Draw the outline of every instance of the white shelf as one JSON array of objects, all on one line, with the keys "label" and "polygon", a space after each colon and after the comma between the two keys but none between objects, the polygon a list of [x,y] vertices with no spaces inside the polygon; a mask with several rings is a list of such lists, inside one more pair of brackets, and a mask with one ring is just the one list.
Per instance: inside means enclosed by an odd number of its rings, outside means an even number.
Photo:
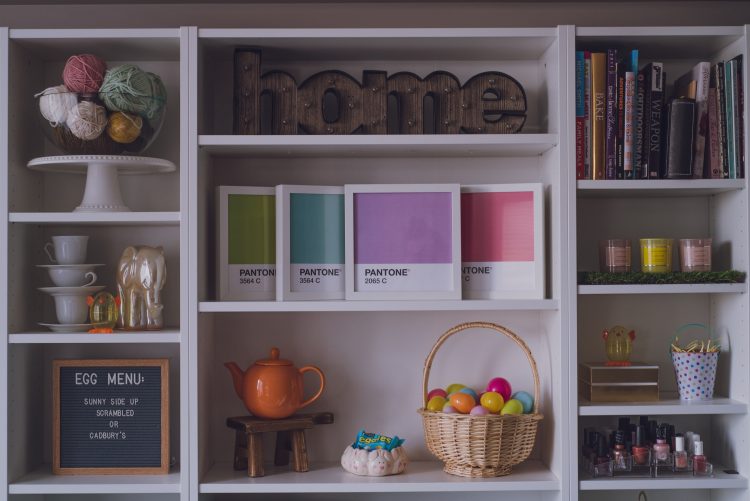
[{"label": "white shelf", "polygon": [[651,415],[713,415],[746,414],[748,410],[748,404],[733,399],[722,397],[717,397],[710,400],[698,401],[686,401],[680,400],[675,393],[661,393],[659,402],[593,403],[582,400],[579,405],[578,416],[621,416],[646,414]]},{"label": "white shelf", "polygon": [[9,484],[9,494],[36,494],[40,495],[53,494],[148,494],[179,493],[181,489],[179,468],[172,468],[169,474],[165,475],[56,475],[52,474],[50,465],[45,465],[40,468],[14,481]]},{"label": "white shelf", "polygon": [[578,197],[584,198],[607,197],[682,197],[712,195],[744,189],[746,185],[746,179],[708,179],[670,180],[577,180]]},{"label": "white shelf", "polygon": [[321,301],[209,301],[199,302],[199,312],[340,312],[352,311],[356,312],[369,311],[482,311],[505,310],[509,311],[518,310],[559,310],[559,301],[548,299],[542,300],[430,300],[380,301],[368,300],[364,301],[356,300],[349,301],[343,300]]},{"label": "white shelf", "polygon": [[638,284],[628,285],[578,285],[578,295],[615,294],[668,294],[691,293],[743,293],[747,292],[747,283],[740,283],[738,284],[648,284],[642,285]]},{"label": "white shelf", "polygon": [[175,212],[10,212],[9,217],[9,222],[14,223],[57,224],[76,224],[99,225],[107,224],[126,225],[178,225],[180,221],[180,212]]},{"label": "white shelf", "polygon": [[[619,477],[609,477],[583,480],[579,480],[580,490],[686,490],[709,489],[745,489],[749,486],[747,478],[741,475],[724,473],[725,467],[714,465],[714,477],[694,477],[689,474],[679,476],[656,478],[633,477],[629,478]],[[584,478],[588,473],[582,473],[580,478]]]},{"label": "white shelf", "polygon": [[403,474],[385,477],[363,477],[346,472],[339,463],[311,463],[309,472],[302,474],[291,471],[289,467],[267,467],[264,477],[250,478],[245,471],[234,471],[231,463],[217,463],[209,471],[200,484],[200,493],[303,493],[438,492],[487,492],[510,491],[559,491],[560,481],[545,465],[537,461],[527,461],[513,468],[513,475],[482,479],[471,479],[450,475],[443,472],[441,462],[410,462]]},{"label": "white shelf", "polygon": [[557,134],[490,134],[484,135],[462,134],[444,135],[335,135],[331,136],[309,135],[278,136],[226,135],[199,135],[199,145],[214,156],[236,156],[240,155],[262,157],[433,157],[524,157],[540,155],[558,144],[559,138]]},{"label": "white shelf", "polygon": [[142,331],[124,332],[120,331],[110,334],[72,333],[58,333],[47,331],[17,333],[9,335],[9,343],[14,344],[119,344],[131,343],[135,344],[156,343],[179,343],[181,339],[180,329],[166,329],[159,331]]}]

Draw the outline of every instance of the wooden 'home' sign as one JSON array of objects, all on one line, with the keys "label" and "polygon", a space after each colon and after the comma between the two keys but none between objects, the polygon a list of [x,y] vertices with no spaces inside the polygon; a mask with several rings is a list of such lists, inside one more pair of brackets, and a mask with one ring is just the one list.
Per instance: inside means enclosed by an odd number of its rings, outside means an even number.
[{"label": "wooden 'home' sign", "polygon": [[58,474],[80,475],[101,474],[167,474],[169,469],[169,361],[165,359],[136,359],[114,360],[53,360],[53,473]]},{"label": "wooden 'home' sign", "polygon": [[409,72],[400,72],[389,76],[383,71],[364,71],[361,85],[355,78],[341,71],[322,71],[311,76],[298,86],[293,76],[283,71],[271,71],[261,75],[261,50],[239,48],[234,53],[234,108],[233,133],[243,135],[271,134],[275,135],[304,134],[396,134],[516,133],[520,131],[526,119],[526,96],[523,88],[513,77],[500,72],[485,72],[475,75],[462,85],[454,75],[443,71],[436,71],[423,78]]}]

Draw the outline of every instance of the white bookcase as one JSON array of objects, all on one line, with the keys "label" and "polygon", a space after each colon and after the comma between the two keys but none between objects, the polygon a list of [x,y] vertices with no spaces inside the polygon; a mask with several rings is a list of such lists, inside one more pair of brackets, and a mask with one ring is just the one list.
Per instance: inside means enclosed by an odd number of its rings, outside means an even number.
[{"label": "white bookcase", "polygon": [[[525,501],[630,500],[646,489],[650,500],[737,501],[748,496],[750,421],[747,414],[750,386],[747,284],[725,286],[597,288],[577,285],[576,272],[596,268],[596,241],[612,229],[632,240],[650,231],[677,238],[711,235],[716,243],[715,267],[748,270],[750,263],[747,180],[600,182],[575,180],[573,61],[576,45],[637,47],[645,60],[664,60],[671,79],[704,58],[713,61],[749,53],[747,28],[558,28],[450,29],[130,29],[116,30],[0,29],[0,364],[9,376],[0,388],[0,501],[105,501],[229,501],[239,499],[455,499],[509,499]],[[273,186],[283,184],[335,185],[350,183],[542,183],[544,187],[546,294],[541,300],[351,301],[216,301],[215,187],[222,185]],[[529,115],[521,134],[506,135],[232,136],[232,52],[241,45],[263,49],[263,70],[287,70],[298,82],[318,71],[338,68],[360,80],[362,70],[411,71],[423,77],[435,70],[449,70],[462,82],[481,71],[504,71],[518,80],[526,91]],[[520,335],[529,345],[540,370],[543,419],[531,459],[506,477],[472,480],[446,475],[424,446],[420,415],[422,364],[438,336],[457,323],[479,320],[500,323]],[[167,122],[147,155],[168,159],[178,166],[176,173],[123,178],[123,197],[135,212],[124,214],[72,214],[83,190],[83,177],[34,172],[25,167],[30,158],[57,153],[39,131],[33,94],[57,82],[67,55],[95,51],[109,61],[134,62],[162,76],[169,92]],[[166,476],[59,477],[51,474],[51,360],[55,358],[170,357],[172,471]],[[120,333],[108,336],[45,333],[36,323],[52,315],[52,302],[35,289],[48,279],[33,265],[45,262],[42,247],[50,236],[72,231],[89,235],[91,257],[107,265],[98,282],[114,288],[114,267],[123,248],[131,244],[164,244],[170,277],[164,291],[167,329],[159,333]],[[329,384],[311,410],[334,412],[335,423],[308,432],[311,471],[303,475],[275,469],[254,480],[232,469],[234,432],[225,426],[225,418],[246,413],[222,363],[234,360],[244,369],[275,346],[298,366],[313,364],[324,370]],[[577,363],[602,357],[601,329],[621,322],[637,329],[636,357],[650,357],[661,364],[664,389],[675,390],[665,346],[675,328],[691,320],[729,329],[733,349],[721,358],[717,400],[688,407],[668,395],[656,405],[589,405],[577,399]],[[682,482],[664,479],[591,481],[578,472],[581,429],[591,423],[609,423],[621,414],[663,416],[705,433],[709,458],[741,472]],[[513,344],[491,332],[476,331],[449,339],[437,356],[431,375],[431,387],[457,382],[478,386],[497,374],[509,376],[516,389],[531,389],[531,373]],[[379,480],[346,475],[337,462],[360,428],[404,437],[412,463],[405,474]]]}]

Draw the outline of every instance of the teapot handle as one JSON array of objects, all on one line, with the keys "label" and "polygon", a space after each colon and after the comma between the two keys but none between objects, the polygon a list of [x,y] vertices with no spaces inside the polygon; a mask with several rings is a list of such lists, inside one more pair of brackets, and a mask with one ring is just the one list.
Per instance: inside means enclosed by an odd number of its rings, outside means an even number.
[{"label": "teapot handle", "polygon": [[304,407],[312,403],[320,397],[325,387],[325,377],[322,371],[318,368],[314,366],[306,366],[299,369],[299,373],[303,374],[311,371],[317,373],[320,379],[320,387],[316,394],[310,398],[302,402],[299,407],[300,408]]}]

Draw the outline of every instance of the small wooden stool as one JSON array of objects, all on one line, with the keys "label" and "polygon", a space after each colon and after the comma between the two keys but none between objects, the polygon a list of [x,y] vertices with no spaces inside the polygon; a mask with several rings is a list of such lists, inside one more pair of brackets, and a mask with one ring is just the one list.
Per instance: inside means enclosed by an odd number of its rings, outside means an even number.
[{"label": "small wooden stool", "polygon": [[305,434],[305,430],[319,424],[331,424],[334,420],[333,414],[328,412],[294,415],[286,419],[270,420],[249,416],[227,418],[226,425],[236,431],[233,465],[235,470],[247,470],[248,477],[264,477],[262,442],[262,434],[268,432],[277,432],[274,460],[275,466],[284,466],[289,464],[289,452],[293,453],[293,469],[297,472],[305,472],[309,470]]}]

